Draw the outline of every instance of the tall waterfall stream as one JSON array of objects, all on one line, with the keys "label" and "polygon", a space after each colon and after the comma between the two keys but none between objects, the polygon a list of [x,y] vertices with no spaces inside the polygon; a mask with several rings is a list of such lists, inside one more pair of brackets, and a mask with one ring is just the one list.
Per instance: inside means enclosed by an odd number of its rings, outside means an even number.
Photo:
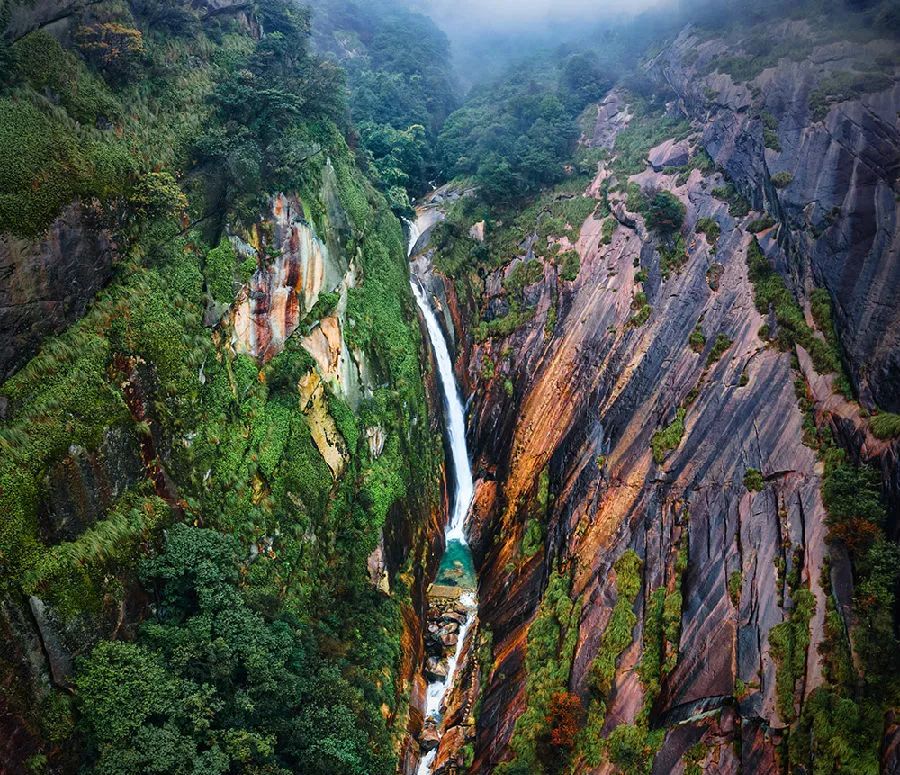
[{"label": "tall waterfall stream", "polygon": [[[476,590],[471,556],[465,532],[465,523],[474,492],[472,473],[465,436],[464,406],[453,370],[453,364],[443,332],[424,290],[414,277],[411,282],[413,293],[424,319],[437,366],[443,400],[446,440],[452,456],[453,494],[450,514],[445,530],[446,549],[434,584],[455,587],[459,590],[458,600],[466,609],[465,621],[460,625],[454,654],[447,660],[446,677],[428,684],[425,714],[426,723],[434,723],[439,730],[445,698],[452,687],[459,659],[468,633],[474,623],[477,610]],[[419,766],[418,775],[427,775],[431,773],[437,750],[431,750],[423,757]],[[409,229],[408,253],[410,258],[420,235],[417,224],[407,221]]]}]

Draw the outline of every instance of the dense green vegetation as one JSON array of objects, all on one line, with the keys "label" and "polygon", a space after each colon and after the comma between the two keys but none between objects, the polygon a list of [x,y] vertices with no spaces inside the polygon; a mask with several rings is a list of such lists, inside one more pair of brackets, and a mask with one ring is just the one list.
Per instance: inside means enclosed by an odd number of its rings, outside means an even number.
[{"label": "dense green vegetation", "polygon": [[457,90],[451,70],[449,44],[445,36],[426,16],[413,12],[390,0],[327,0],[314,4],[314,36],[320,49],[335,57],[346,71],[351,115],[362,144],[361,149],[372,175],[397,212],[409,214],[409,196],[419,196],[427,190],[429,181],[437,178],[439,172],[434,154],[434,145],[445,120],[457,106]]},{"label": "dense green vegetation", "polygon": [[588,103],[598,100],[612,84],[612,80],[592,53],[577,53],[560,62],[540,60],[519,65],[507,75],[493,83],[474,88],[461,109],[450,116],[438,140],[437,151],[443,175],[447,178],[472,177],[478,185],[481,197],[491,204],[504,203],[519,199],[561,181],[565,177],[564,164],[569,161],[579,134],[576,119]]},{"label": "dense green vegetation", "polygon": [[[91,217],[111,234],[120,257],[114,277],[82,320],[45,343],[36,357],[0,387],[5,416],[0,428],[0,573],[8,600],[39,594],[51,611],[65,647],[76,654],[73,694],[40,687],[23,689],[20,712],[47,743],[30,766],[113,773],[230,772],[392,773],[407,700],[396,683],[406,586],[397,576],[391,598],[371,587],[365,565],[391,512],[416,522],[435,496],[439,449],[429,432],[419,356],[421,341],[409,290],[402,225],[357,163],[340,69],[311,53],[308,13],[291,2],[272,1],[246,8],[252,25],[231,14],[202,16],[191,3],[118,3],[95,3],[73,20],[74,37],[64,45],[40,31],[3,50],[9,66],[0,100],[0,230],[37,235],[76,197],[90,204]],[[347,344],[362,350],[376,378],[370,396],[354,411],[332,385],[324,396],[341,464],[335,471],[326,463],[298,395],[297,381],[317,368],[295,337],[267,364],[234,352],[223,333],[204,327],[208,305],[229,306],[242,282],[276,256],[269,223],[259,223],[270,195],[279,190],[298,194],[311,228],[333,249],[356,260],[358,276],[347,300]],[[51,487],[80,489],[66,473],[83,464],[102,472],[114,464],[132,465],[137,480],[77,512],[73,527],[60,532],[52,520]],[[307,327],[336,307],[340,295],[326,291],[302,321]],[[378,425],[387,437],[381,457],[370,456],[363,431]],[[239,254],[231,235],[258,246],[256,255]]]}]

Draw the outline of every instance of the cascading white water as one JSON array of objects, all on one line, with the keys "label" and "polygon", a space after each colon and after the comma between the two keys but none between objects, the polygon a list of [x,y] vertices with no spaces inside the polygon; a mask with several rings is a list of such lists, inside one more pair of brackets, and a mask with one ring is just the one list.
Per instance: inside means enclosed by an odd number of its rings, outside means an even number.
[{"label": "cascading white water", "polygon": [[[453,364],[443,332],[423,288],[412,278],[411,283],[414,296],[425,320],[428,334],[435,356],[444,402],[445,427],[453,464],[454,488],[451,514],[445,532],[447,548],[454,542],[466,548],[465,521],[474,493],[472,474],[465,437],[464,407],[453,370]],[[456,668],[468,633],[474,623],[477,606],[475,591],[463,592],[458,601],[467,609],[466,617],[460,628],[454,654],[448,661],[445,680],[430,683],[427,688],[425,717],[438,723],[446,694],[453,684]],[[429,775],[436,755],[434,750],[425,755],[419,764],[418,775]],[[408,254],[412,254],[420,235],[416,224],[408,221],[409,233]]]},{"label": "cascading white water", "polygon": [[452,362],[444,336],[436,317],[419,283],[414,280],[412,284],[413,292],[424,317],[435,356],[444,399],[446,431],[451,452],[455,478],[454,500],[446,534],[447,542],[454,540],[466,543],[464,532],[464,521],[473,496],[473,486],[472,475],[465,438],[464,409],[454,375]]}]

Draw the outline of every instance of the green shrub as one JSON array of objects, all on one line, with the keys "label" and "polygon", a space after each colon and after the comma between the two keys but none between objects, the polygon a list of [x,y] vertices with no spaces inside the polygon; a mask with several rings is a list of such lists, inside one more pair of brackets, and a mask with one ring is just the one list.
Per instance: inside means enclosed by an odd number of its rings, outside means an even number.
[{"label": "green shrub", "polygon": [[722,201],[727,203],[730,214],[735,218],[741,218],[746,216],[750,210],[750,204],[748,200],[740,194],[732,183],[727,183],[725,186],[717,187],[712,190],[712,195]]},{"label": "green shrub", "polygon": [[785,170],[772,175],[771,179],[772,183],[776,188],[780,189],[787,188],[793,180],[793,175]]},{"label": "green shrub", "polygon": [[701,353],[705,347],[706,343],[706,338],[702,331],[700,324],[698,324],[689,336],[689,344],[692,350],[696,353]]},{"label": "green shrub", "polygon": [[603,223],[601,235],[601,243],[605,245],[611,244],[613,236],[619,224],[616,218],[610,217]]},{"label": "green shrub", "polygon": [[685,425],[686,409],[680,408],[676,411],[676,416],[672,423],[654,433],[651,444],[653,452],[653,456],[654,462],[658,465],[663,463],[668,452],[678,447],[685,431]]},{"label": "green shrub", "polygon": [[543,547],[543,530],[540,522],[536,519],[530,518],[526,523],[521,546],[523,557],[531,557]]},{"label": "green shrub", "polygon": [[884,412],[880,412],[871,418],[869,425],[871,431],[878,439],[892,439],[900,436],[900,414]]},{"label": "green shrub", "polygon": [[635,328],[644,325],[649,319],[652,313],[652,307],[648,304],[643,304],[629,320],[627,326]]},{"label": "green shrub", "polygon": [[747,228],[748,231],[753,234],[757,234],[770,228],[776,223],[770,215],[766,214],[765,215],[748,223]]},{"label": "green shrub", "polygon": [[707,358],[706,365],[710,366],[716,363],[731,346],[733,343],[731,339],[722,333],[719,333],[716,338],[712,349]]},{"label": "green shrub", "polygon": [[740,570],[735,570],[728,576],[728,589],[729,595],[734,606],[738,607],[740,603],[742,588],[742,574]]},{"label": "green shrub", "polygon": [[508,293],[515,293],[520,294],[525,288],[539,281],[543,278],[543,266],[540,261],[534,260],[530,260],[517,263],[503,282],[504,287]]},{"label": "green shrub", "polygon": [[660,255],[660,269],[663,279],[668,279],[671,273],[679,270],[687,263],[688,259],[687,247],[683,236],[679,233],[674,239],[666,243],[660,245],[659,249]]},{"label": "green shrub", "polygon": [[764,489],[765,483],[762,473],[758,470],[753,468],[748,468],[745,473],[743,479],[744,486],[750,491],[760,491]]},{"label": "green shrub", "polygon": [[620,724],[614,728],[606,742],[607,749],[610,761],[614,763],[624,775],[649,775],[652,771],[655,754],[661,746],[666,730],[661,729],[651,733],[644,726],[627,724]]},{"label": "green shrub", "polygon": [[715,248],[721,232],[721,228],[716,220],[708,217],[698,219],[696,226],[696,232],[705,234],[711,247]]},{"label": "green shrub", "polygon": [[33,89],[38,92],[48,91],[55,96],[73,119],[87,126],[94,126],[100,119],[115,120],[122,111],[122,105],[102,81],[92,74],[76,56],[64,50],[56,38],[44,31],[37,31],[26,36],[13,45],[17,67]]},{"label": "green shrub", "polygon": [[580,257],[577,251],[573,250],[567,250],[560,258],[560,277],[565,281],[572,282],[577,279],[580,269]]},{"label": "green shrub", "polygon": [[647,202],[643,210],[647,227],[665,235],[670,235],[680,230],[683,224],[686,212],[686,207],[675,195],[668,191],[657,191]]}]

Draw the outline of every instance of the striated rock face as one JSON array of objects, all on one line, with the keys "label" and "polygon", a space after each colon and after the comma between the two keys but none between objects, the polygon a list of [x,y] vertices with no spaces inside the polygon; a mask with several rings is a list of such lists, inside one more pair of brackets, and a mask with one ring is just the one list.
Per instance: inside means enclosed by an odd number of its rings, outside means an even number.
[{"label": "striated rock face", "polygon": [[[259,267],[246,287],[241,290],[227,321],[235,350],[266,362],[282,350],[286,339],[296,333],[302,338],[302,345],[315,361],[322,378],[335,386],[355,409],[363,397],[370,396],[376,381],[362,353],[350,350],[345,339],[347,290],[355,286],[357,270],[352,260],[348,262],[336,244],[326,244],[303,215],[303,204],[295,197],[279,195],[272,200],[271,216],[254,227],[247,243],[236,237],[231,239],[240,253],[257,260]],[[324,294],[329,294],[327,308],[316,314]]]},{"label": "striated rock face", "polygon": [[[237,350],[267,360],[280,351],[286,338],[293,334],[303,318],[314,306],[329,279],[331,288],[339,282],[342,272],[326,246],[303,216],[302,204],[296,199],[278,195],[272,201],[271,220],[259,224],[252,236],[254,244],[246,246],[243,251],[253,257],[261,253],[264,266],[254,274],[250,284],[236,301],[233,324],[233,338]],[[266,261],[267,246],[277,253],[274,261]],[[272,232],[267,243],[268,230]]]},{"label": "striated rock face", "polygon": [[72,204],[52,223],[44,236],[32,241],[19,239],[8,235],[0,235],[0,331],[5,332],[0,347],[0,380],[5,379],[33,355],[45,337],[58,332],[84,315],[88,305],[95,295],[111,279],[114,251],[109,235],[94,226],[89,211],[80,204]]},{"label": "striated rock face", "polygon": [[[823,79],[864,68],[863,62],[880,58],[897,59],[896,49],[889,41],[873,41],[864,45],[847,41],[823,43],[801,61],[782,60],[747,83],[736,84],[728,74],[703,75],[716,60],[733,53],[722,40],[702,40],[688,29],[651,64],[656,74],[675,90],[687,115],[702,122],[703,144],[717,163],[723,167],[755,207],[774,211],[786,227],[778,236],[788,255],[790,269],[800,293],[812,282],[827,288],[834,302],[842,343],[853,380],[863,401],[893,412],[900,410],[900,314],[894,293],[900,282],[897,182],[900,169],[900,82],[895,76],[889,88],[818,108],[815,89]],[[804,22],[784,24],[769,32],[775,40],[804,40],[812,35]],[[764,139],[765,119],[771,123],[778,142]],[[789,182],[780,189],[773,184],[779,174]]]},{"label": "striated rock face", "polygon": [[[648,169],[631,179],[645,190],[669,190],[686,206],[684,265],[664,270],[656,238],[620,192],[608,196],[616,227],[607,241],[600,218],[589,217],[573,246],[581,259],[577,280],[565,282],[549,259],[540,278],[522,292],[534,315],[509,336],[475,342],[470,333],[473,321],[502,314],[507,266],[489,273],[471,298],[457,298],[457,285],[432,274],[429,287],[456,333],[458,377],[471,399],[469,420],[477,486],[470,538],[479,572],[480,622],[493,633],[492,664],[485,671],[472,772],[488,772],[511,756],[508,744],[528,700],[525,685],[526,638],[550,575],[557,568],[572,574],[571,597],[582,605],[568,688],[589,706],[592,668],[618,598],[614,563],[629,549],[641,559],[631,643],[618,655],[600,732],[638,722],[644,710],[666,731],[653,764],[653,773],[682,772],[701,745],[707,772],[773,772],[780,766],[780,734],[823,678],[824,620],[829,589],[845,622],[850,620],[853,591],[847,556],[827,545],[821,462],[804,441],[804,421],[796,390],[811,394],[817,422],[835,429],[857,458],[883,466],[887,486],[896,481],[896,450],[870,436],[859,407],[834,394],[831,378],[816,374],[803,348],[783,353],[761,340],[759,329],[774,322],[757,311],[747,267],[751,223],[769,210],[783,226],[758,233],[761,249],[806,300],[816,281],[831,292],[846,358],[864,401],[897,407],[900,319],[893,298],[899,279],[896,220],[897,88],[832,108],[825,121],[813,122],[805,107],[812,76],[794,62],[762,73],[766,106],[780,117],[782,153],[766,151],[751,89],[714,75],[715,98],[677,57],[699,46],[700,59],[714,54],[687,33],[653,65],[655,74],[672,82],[695,129],[682,146],[669,140],[650,152]],[[796,678],[793,712],[778,700],[770,631],[793,615],[799,588],[813,597],[804,669]],[[705,149],[752,204],[749,214],[735,217],[713,191],[728,182],[719,171],[666,174],[666,169],[695,156]],[[658,691],[649,691],[637,668],[646,664],[652,601],[665,599],[667,613]],[[624,97],[615,91],[600,105],[593,143],[608,149],[631,118]],[[528,557],[523,550],[527,523],[539,507],[544,545]],[[573,772],[613,772],[610,764],[596,766],[576,751]],[[609,172],[603,162],[585,195],[599,198]],[[700,219],[716,220],[721,234],[712,239],[695,228]],[[776,189],[773,174],[794,170],[794,183]],[[544,259],[542,246],[527,239],[521,254]],[[668,438],[653,455],[654,434],[662,429]],[[820,220],[836,206],[841,214],[828,224]],[[429,274],[427,255],[416,264],[419,274]],[[542,477],[550,493],[541,498]]]}]

